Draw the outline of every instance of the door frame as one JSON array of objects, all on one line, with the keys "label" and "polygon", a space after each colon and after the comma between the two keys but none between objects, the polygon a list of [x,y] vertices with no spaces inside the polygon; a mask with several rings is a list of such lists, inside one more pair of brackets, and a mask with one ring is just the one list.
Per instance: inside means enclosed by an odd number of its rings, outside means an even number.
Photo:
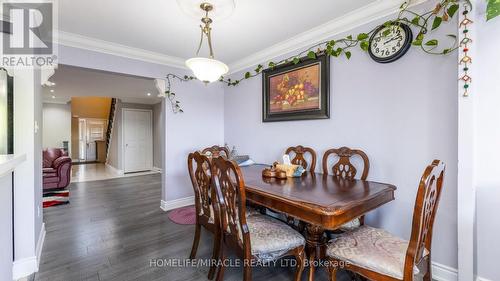
[{"label": "door frame", "polygon": [[[96,118],[78,117],[78,138],[79,136],[78,143],[78,159],[83,162],[85,162],[88,160],[87,157],[87,152],[88,130],[88,122],[97,120],[99,121],[103,121],[105,122],[105,126],[107,126],[108,122],[108,120],[103,118]],[[85,134],[85,144],[83,147],[84,153],[83,153],[85,157],[84,158],[80,158],[80,153],[82,148],[81,145],[80,135],[81,131],[81,126],[82,120],[85,125],[84,136]]]},{"label": "door frame", "polygon": [[125,158],[125,112],[127,111],[132,112],[130,111],[148,112],[150,117],[149,132],[149,138],[148,147],[149,145],[148,154],[148,170],[152,170],[153,168],[153,118],[152,109],[146,109],[126,108],[121,108],[121,135],[122,143],[121,141],[122,168],[124,173],[136,172],[140,171],[129,171],[126,169]]},{"label": "door frame", "polygon": [[[86,161],[87,149],[86,151],[87,133],[87,119],[85,118],[78,118],[78,160],[81,161]],[[83,138],[84,138],[83,142],[84,144],[82,146],[82,139]],[[84,128],[82,134],[82,124]],[[82,136],[83,133],[83,137]]]},{"label": "door frame", "polygon": [[[95,155],[95,159],[93,160],[89,160],[88,154],[89,150],[89,143],[91,133],[89,129],[90,125],[92,125],[92,122],[102,122],[103,124],[103,139],[101,140],[106,140],[106,131],[108,124],[108,120],[104,118],[80,118],[85,120],[85,135],[86,141],[85,150],[85,161],[92,161],[93,162],[97,161],[97,155]],[[95,152],[97,153],[97,146],[96,144]]]}]

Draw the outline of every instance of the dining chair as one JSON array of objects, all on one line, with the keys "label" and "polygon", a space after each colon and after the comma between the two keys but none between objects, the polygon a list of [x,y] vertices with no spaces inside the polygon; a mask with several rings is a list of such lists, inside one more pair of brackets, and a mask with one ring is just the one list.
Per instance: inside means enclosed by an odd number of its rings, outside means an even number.
[{"label": "dining chair", "polygon": [[208,147],[202,150],[202,154],[215,158],[219,156],[223,153],[224,156],[228,158],[230,157],[230,153],[228,148],[223,146],[214,145],[210,147]]},{"label": "dining chair", "polygon": [[[301,165],[305,169],[309,168],[309,172],[314,173],[316,165],[317,157],[315,150],[309,147],[305,147],[301,145],[299,145],[292,147],[288,147],[284,153],[294,157],[291,159],[291,163],[297,165]],[[297,220],[294,217],[286,215],[286,220],[288,224],[300,232],[303,232],[305,228],[305,224],[299,220],[297,224],[296,223]],[[308,152],[311,158],[311,162],[309,166],[309,164],[305,157]],[[293,155],[289,154],[293,153]]]},{"label": "dining chair", "polygon": [[[289,155],[293,152],[294,153],[294,157],[291,161],[291,163],[297,165],[301,165],[305,170],[309,167],[309,171],[314,173],[316,165],[316,153],[313,149],[309,147],[305,147],[301,145],[299,145],[294,147],[290,147],[286,149],[285,154]],[[304,157],[306,153],[309,153],[311,157],[311,161],[310,166],[305,157]]]},{"label": "dining chair", "polygon": [[[360,178],[362,180],[366,180],[368,175],[369,169],[370,168],[369,159],[365,152],[361,150],[357,149],[352,149],[348,147],[342,147],[338,148],[330,149],[324,153],[322,161],[323,170],[323,174],[329,174],[328,162],[329,158],[334,156],[338,157],[338,161],[331,167],[331,171],[333,172],[333,176],[337,177],[341,179],[352,180],[356,177],[358,172],[356,168],[351,162],[351,158],[355,156],[359,156],[363,161],[363,169]],[[343,225],[338,229],[341,231],[347,231],[352,230],[364,224],[364,215]]]},{"label": "dining chair", "polygon": [[[194,260],[200,240],[201,231],[201,227],[203,227],[214,235],[214,240],[212,258],[214,260],[218,259],[220,247],[220,221],[215,214],[217,210],[213,200],[216,196],[215,190],[212,186],[211,167],[211,160],[206,156],[198,152],[188,154],[188,169],[195,195],[196,220],[195,233],[192,249],[189,258]],[[210,268],[208,276],[209,279],[213,279],[216,269],[215,263]]]},{"label": "dining chair", "polygon": [[[228,148],[224,146],[213,145],[213,146],[205,148],[200,152],[204,155],[205,155],[211,159],[221,156],[228,158],[230,157],[230,153]],[[247,215],[250,215],[256,212],[259,212],[264,214],[266,212],[266,208],[254,204],[250,202],[247,202],[247,205],[250,205],[251,207],[247,209]]]},{"label": "dining chair", "polygon": [[431,252],[433,227],[441,193],[445,169],[445,164],[439,160],[434,160],[425,170],[420,181],[415,202],[411,234],[409,241],[397,237],[384,230],[366,226],[362,226],[355,230],[344,234],[330,242],[326,251],[329,262],[328,263],[330,281],[336,281],[336,273],[341,264],[344,268],[371,280],[393,281],[397,280],[412,281],[416,275],[426,281],[432,281],[431,264]]},{"label": "dining chair", "polygon": [[248,281],[252,280],[252,265],[274,261],[282,257],[294,256],[297,261],[297,267],[294,280],[299,281],[305,266],[305,240],[303,236],[281,221],[262,214],[246,215],[246,197],[244,180],[240,169],[236,163],[221,156],[212,160],[212,179],[217,192],[216,200],[220,210],[219,214],[221,219],[221,259],[219,270],[217,274],[217,281],[222,281],[226,263],[227,265],[226,251],[232,249],[243,261],[243,280]]}]

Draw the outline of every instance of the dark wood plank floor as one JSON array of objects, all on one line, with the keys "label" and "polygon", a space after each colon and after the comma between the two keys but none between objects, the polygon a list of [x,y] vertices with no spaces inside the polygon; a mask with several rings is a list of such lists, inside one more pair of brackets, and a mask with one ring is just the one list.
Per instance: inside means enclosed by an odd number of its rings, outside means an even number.
[{"label": "dark wood plank floor", "polygon": [[[160,259],[173,261],[188,258],[194,234],[194,227],[174,224],[167,217],[166,213],[159,208],[161,195],[161,179],[159,174],[71,184],[70,204],[44,209],[45,223],[47,232],[39,271],[30,279],[51,281],[96,280],[165,280],[172,281],[207,280],[208,267],[151,266],[151,260]],[[253,280],[293,280],[293,268],[276,266],[278,267],[255,268]],[[203,231],[197,258],[208,259],[211,254],[212,236]],[[231,268],[226,271],[225,281],[241,280],[242,268]],[[317,280],[327,280],[327,275],[323,272],[317,275]],[[338,280],[344,280],[344,274]]]}]

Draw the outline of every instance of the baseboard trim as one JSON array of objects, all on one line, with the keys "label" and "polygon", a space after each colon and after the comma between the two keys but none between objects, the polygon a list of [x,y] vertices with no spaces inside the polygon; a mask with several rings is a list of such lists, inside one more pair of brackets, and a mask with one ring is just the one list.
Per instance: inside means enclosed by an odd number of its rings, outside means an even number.
[{"label": "baseboard trim", "polygon": [[164,212],[179,208],[187,206],[194,205],[194,196],[189,196],[191,197],[182,198],[174,200],[168,201],[161,200],[161,204],[160,207]]},{"label": "baseboard trim", "polygon": [[29,257],[17,260],[13,262],[13,280],[17,280],[30,275],[38,271],[37,261],[37,257],[35,256],[31,256],[33,257]]},{"label": "baseboard trim", "polygon": [[489,279],[488,279],[478,276],[476,276],[475,279],[475,281],[494,281]]},{"label": "baseboard trim", "polygon": [[17,260],[13,262],[13,280],[16,280],[24,278],[38,271],[41,259],[41,256],[45,239],[46,234],[45,223],[42,223],[41,229],[37,243],[35,252],[35,256],[25,258]]},{"label": "baseboard trim", "polygon": [[45,223],[42,223],[42,225],[38,241],[36,247],[37,268],[38,271],[41,259],[41,256],[45,239],[46,234]]},{"label": "baseboard trim", "polygon": [[458,270],[454,268],[435,262],[432,262],[432,276],[433,280],[442,281],[457,281],[458,279]]},{"label": "baseboard trim", "polygon": [[106,167],[110,168],[112,170],[118,174],[120,175],[124,175],[124,171],[116,168],[113,166],[107,163],[105,163]]}]

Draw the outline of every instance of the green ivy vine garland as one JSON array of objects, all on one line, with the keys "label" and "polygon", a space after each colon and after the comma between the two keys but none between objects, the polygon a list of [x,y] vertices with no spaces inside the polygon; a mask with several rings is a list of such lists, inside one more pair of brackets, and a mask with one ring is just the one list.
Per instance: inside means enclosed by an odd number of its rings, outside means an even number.
[{"label": "green ivy vine garland", "polygon": [[488,0],[487,10],[486,17],[487,15],[487,20],[490,20],[500,15],[500,0]]},{"label": "green ivy vine garland", "polygon": [[[446,55],[456,50],[459,46],[456,34],[448,34],[447,36],[451,42],[442,47],[440,41],[434,38],[428,38],[430,32],[439,28],[443,22],[448,22],[454,17],[459,9],[461,2],[472,10],[472,5],[470,0],[440,0],[432,10],[421,13],[414,12],[409,9],[410,1],[405,1],[400,7],[400,11],[395,19],[386,22],[382,25],[389,27],[399,23],[403,23],[418,29],[417,35],[411,45],[419,48],[427,54],[434,55]],[[268,62],[266,66],[260,64],[251,72],[244,73],[243,77],[236,79],[221,77],[219,81],[229,86],[237,86],[243,80],[252,78],[261,74],[265,69],[270,69],[291,63],[296,64],[301,63],[301,58],[305,57],[313,59],[320,55],[325,54],[334,57],[340,57],[344,56],[349,60],[352,55],[351,49],[358,47],[363,51],[367,53],[369,46],[369,39],[378,26],[368,32],[355,35],[349,35],[343,38],[336,40],[330,40],[318,43],[297,54],[276,62],[272,61]],[[165,96],[170,101],[174,113],[183,112],[179,101],[176,99],[175,94],[171,89],[171,80],[176,79],[180,81],[185,82],[198,79],[193,76],[186,75],[182,77],[174,74],[168,74],[166,77],[167,82]],[[488,0],[488,19],[494,15],[494,10],[490,16],[490,9],[495,10],[498,16],[500,0]],[[383,34],[387,35],[391,32],[388,28]]]}]

